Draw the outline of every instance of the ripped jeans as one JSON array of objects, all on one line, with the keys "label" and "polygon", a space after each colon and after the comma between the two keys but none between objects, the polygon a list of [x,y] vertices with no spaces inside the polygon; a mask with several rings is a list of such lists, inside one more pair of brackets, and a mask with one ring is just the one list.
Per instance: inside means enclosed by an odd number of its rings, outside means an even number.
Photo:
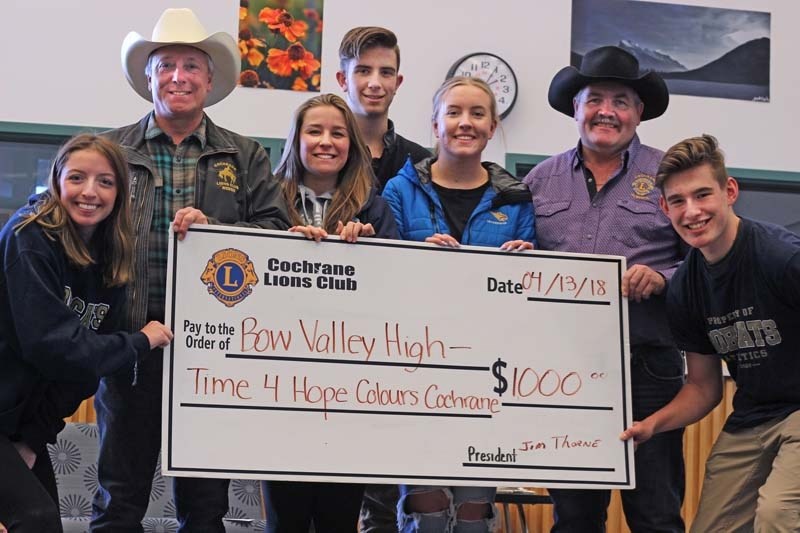
[{"label": "ripped jeans", "polygon": [[[487,533],[494,531],[497,519],[497,514],[494,502],[496,487],[469,487],[455,486],[451,487],[433,486],[400,485],[400,498],[398,504],[398,528],[401,533]],[[443,491],[449,502],[449,508],[433,513],[422,513],[410,512],[404,507],[408,495],[436,491]],[[490,507],[490,517],[478,520],[458,520],[457,515],[458,510],[464,503],[488,503]]]}]

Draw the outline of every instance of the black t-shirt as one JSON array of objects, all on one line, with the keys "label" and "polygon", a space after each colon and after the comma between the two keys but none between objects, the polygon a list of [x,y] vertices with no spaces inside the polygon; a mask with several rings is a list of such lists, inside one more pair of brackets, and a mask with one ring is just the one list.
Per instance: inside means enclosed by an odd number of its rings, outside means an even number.
[{"label": "black t-shirt", "polygon": [[800,237],[776,225],[742,219],[733,248],[719,263],[709,265],[698,249],[692,249],[669,283],[667,298],[667,315],[678,347],[687,351],[705,354],[716,354],[727,362],[732,377],[736,380],[737,388],[733,401],[734,410],[725,426],[727,430],[754,426],[775,418],[784,417],[800,408]]},{"label": "black t-shirt", "polygon": [[478,205],[490,183],[489,181],[474,189],[452,189],[444,187],[433,182],[432,183],[442,205],[446,221],[450,230],[450,234],[459,242],[461,242],[464,229],[470,217]]},{"label": "black t-shirt", "polygon": [[395,132],[393,123],[389,119],[389,128],[384,137],[384,150],[380,158],[372,158],[372,167],[376,178],[378,193],[382,191],[387,181],[397,175],[409,157],[416,163],[430,156],[430,152],[421,146],[401,136]]}]

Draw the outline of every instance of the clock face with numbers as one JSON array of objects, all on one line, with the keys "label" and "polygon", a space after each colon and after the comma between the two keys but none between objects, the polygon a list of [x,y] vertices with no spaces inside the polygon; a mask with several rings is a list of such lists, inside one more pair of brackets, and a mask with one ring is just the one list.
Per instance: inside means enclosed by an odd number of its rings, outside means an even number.
[{"label": "clock face with numbers", "polygon": [[518,88],[516,76],[508,63],[498,56],[490,53],[471,53],[456,61],[447,73],[447,79],[456,76],[477,77],[483,79],[491,88],[495,96],[498,107],[498,113],[501,119],[505,118],[511,111],[516,101]]}]

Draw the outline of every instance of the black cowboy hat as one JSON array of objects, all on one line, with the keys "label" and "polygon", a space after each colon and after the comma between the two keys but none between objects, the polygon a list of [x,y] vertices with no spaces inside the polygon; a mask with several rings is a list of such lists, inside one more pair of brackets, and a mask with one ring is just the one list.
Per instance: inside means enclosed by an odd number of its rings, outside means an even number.
[{"label": "black cowboy hat", "polygon": [[669,103],[669,91],[662,77],[651,70],[640,75],[638,60],[631,54],[616,46],[604,46],[587,52],[582,59],[580,69],[570,66],[561,69],[552,79],[548,93],[549,104],[558,111],[572,117],[574,113],[573,99],[580,89],[593,82],[609,81],[626,85],[636,92],[644,104],[641,120],[647,120],[658,117],[664,113]]}]

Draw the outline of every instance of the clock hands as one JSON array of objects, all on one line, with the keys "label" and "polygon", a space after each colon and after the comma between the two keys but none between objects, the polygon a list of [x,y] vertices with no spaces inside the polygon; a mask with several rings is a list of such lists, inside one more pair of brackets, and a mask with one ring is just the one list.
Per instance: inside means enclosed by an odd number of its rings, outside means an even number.
[{"label": "clock hands", "polygon": [[448,78],[458,75],[469,77],[475,77],[483,80],[494,94],[498,105],[500,119],[506,117],[514,106],[517,95],[517,81],[512,68],[504,59],[494,54],[483,52],[477,52],[463,56],[453,64],[447,74]]}]

